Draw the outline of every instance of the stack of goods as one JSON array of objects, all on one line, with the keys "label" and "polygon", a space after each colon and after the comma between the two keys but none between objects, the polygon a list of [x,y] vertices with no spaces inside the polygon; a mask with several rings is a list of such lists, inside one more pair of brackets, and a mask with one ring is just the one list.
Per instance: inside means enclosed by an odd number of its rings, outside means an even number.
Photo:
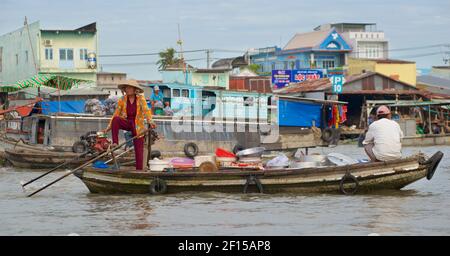
[{"label": "stack of goods", "polygon": [[95,99],[89,99],[85,102],[85,106],[84,107],[85,113],[93,114],[96,116],[104,116],[105,114],[104,106],[103,105],[100,100],[93,98]]},{"label": "stack of goods", "polygon": [[251,148],[247,149],[237,152],[236,156],[239,158],[238,162],[236,163],[237,167],[242,167],[263,169],[262,160],[262,155],[266,148],[262,147],[254,147],[256,148]]},{"label": "stack of goods", "polygon": [[172,158],[171,157],[170,162],[173,167],[173,168],[180,169],[192,169],[194,166],[194,160],[190,159],[191,158],[175,157],[177,158]]},{"label": "stack of goods", "polygon": [[237,159],[236,155],[231,152],[228,151],[221,148],[217,148],[215,153],[218,166],[223,167],[229,167],[234,163],[238,160]]},{"label": "stack of goods", "polygon": [[113,115],[115,110],[117,107],[118,102],[118,98],[116,97],[112,98],[109,98],[104,101],[104,109],[107,115]]}]

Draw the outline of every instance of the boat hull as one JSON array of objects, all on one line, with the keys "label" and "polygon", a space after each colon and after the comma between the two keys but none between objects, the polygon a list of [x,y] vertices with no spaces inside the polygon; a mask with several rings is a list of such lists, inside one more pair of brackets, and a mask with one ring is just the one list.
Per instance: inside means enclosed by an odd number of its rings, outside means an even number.
[{"label": "boat hull", "polygon": [[[368,192],[376,190],[393,189],[400,189],[427,176],[428,166],[420,163],[418,157],[389,162],[367,163],[338,167],[269,170],[263,171],[229,170],[223,170],[213,173],[201,173],[192,171],[167,173],[163,172],[139,172],[123,169],[116,171],[108,171],[96,169],[89,167],[74,174],[83,181],[91,193],[119,194],[149,194],[152,182],[157,179],[162,180],[167,184],[167,193],[192,192],[198,191],[239,193],[248,192],[279,193],[334,193],[355,189],[356,183],[341,183],[344,176],[350,174],[357,179],[357,192]],[[246,186],[250,177],[256,177],[261,185],[260,189],[253,182]]]},{"label": "boat hull", "polygon": [[[69,163],[61,168],[73,168],[77,167],[90,160],[91,158],[90,156],[84,157],[74,160],[80,154],[65,152],[48,152],[29,150],[25,150],[21,149],[19,150],[5,150],[4,156],[13,166],[17,168],[36,169],[46,169],[53,168],[67,161],[72,161]],[[134,160],[134,156],[126,156],[118,159],[119,163],[129,162]],[[109,160],[106,156],[102,161]]]}]

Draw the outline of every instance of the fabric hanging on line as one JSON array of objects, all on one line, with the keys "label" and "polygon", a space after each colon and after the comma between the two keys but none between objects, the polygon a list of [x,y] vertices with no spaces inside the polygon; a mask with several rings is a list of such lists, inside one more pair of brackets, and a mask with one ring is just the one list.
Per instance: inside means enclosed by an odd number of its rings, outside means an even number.
[{"label": "fabric hanging on line", "polygon": [[340,106],[340,115],[341,119],[340,122],[341,124],[345,122],[346,120],[347,122],[347,113],[348,109],[346,105],[342,105],[344,106]]}]

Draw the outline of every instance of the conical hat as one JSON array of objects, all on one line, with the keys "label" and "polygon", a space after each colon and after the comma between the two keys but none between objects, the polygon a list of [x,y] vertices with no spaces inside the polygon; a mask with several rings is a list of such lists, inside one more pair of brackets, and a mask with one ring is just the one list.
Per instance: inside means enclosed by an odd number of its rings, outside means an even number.
[{"label": "conical hat", "polygon": [[143,89],[136,80],[127,80],[118,85],[118,88],[124,91],[127,86],[131,86],[137,89],[137,93],[143,93],[144,91]]}]

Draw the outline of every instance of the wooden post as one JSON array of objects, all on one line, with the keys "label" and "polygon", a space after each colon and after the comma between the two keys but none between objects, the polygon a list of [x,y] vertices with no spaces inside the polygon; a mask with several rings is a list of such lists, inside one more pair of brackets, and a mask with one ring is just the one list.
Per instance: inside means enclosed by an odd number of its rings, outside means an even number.
[{"label": "wooden post", "polygon": [[152,128],[149,128],[148,132],[147,141],[147,155],[146,160],[144,156],[144,158],[146,162],[146,164],[149,170],[150,170],[150,165],[149,161],[151,160],[151,149],[152,137],[151,139],[152,133]]},{"label": "wooden post", "polygon": [[429,134],[432,134],[432,130],[431,115],[431,105],[428,105],[429,109],[428,111],[429,117],[428,116],[429,126]]}]

